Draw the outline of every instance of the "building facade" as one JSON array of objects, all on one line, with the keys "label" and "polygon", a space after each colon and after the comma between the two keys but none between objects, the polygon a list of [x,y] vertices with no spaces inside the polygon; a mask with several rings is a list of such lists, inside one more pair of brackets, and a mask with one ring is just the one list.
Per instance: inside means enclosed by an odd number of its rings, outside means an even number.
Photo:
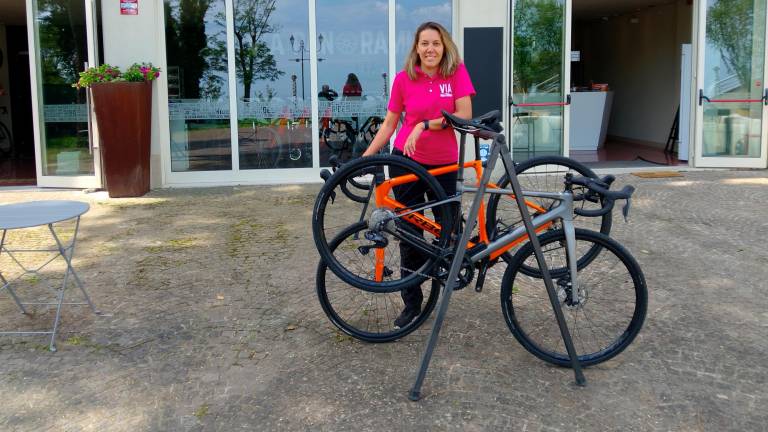
[{"label": "building facade", "polygon": [[[673,149],[676,157],[694,167],[767,168],[766,0],[19,0],[25,2],[36,172],[39,187],[100,187],[99,139],[87,92],[69,87],[86,65],[108,63],[122,67],[148,61],[163,69],[159,80],[153,86],[151,178],[153,187],[319,182],[319,172],[331,155],[359,154],[375,132],[387,106],[388,92],[411,44],[414,30],[424,20],[440,21],[454,35],[478,90],[474,113],[501,108],[517,159],[538,154],[572,154],[583,150],[579,133],[593,129],[628,145],[663,146],[676,123],[679,144]],[[609,89],[598,108],[608,113],[600,119],[591,121],[585,99]]]}]

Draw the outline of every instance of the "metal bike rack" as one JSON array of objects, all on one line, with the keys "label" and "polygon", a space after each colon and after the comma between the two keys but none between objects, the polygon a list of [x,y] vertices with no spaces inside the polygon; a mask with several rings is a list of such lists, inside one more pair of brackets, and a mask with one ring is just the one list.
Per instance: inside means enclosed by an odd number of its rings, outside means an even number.
[{"label": "metal bike rack", "polygon": [[[471,236],[485,192],[496,162],[501,157],[507,176],[510,180],[529,240],[533,247],[556,319],[574,371],[576,384],[580,386],[586,385],[586,381],[552,281],[550,273],[542,253],[540,243],[532,223],[532,219],[524,200],[522,191],[504,135],[499,133],[494,136],[487,165],[467,218],[468,223],[461,235],[443,291],[443,295],[427,346],[423,354],[416,380],[409,394],[409,400],[416,401],[421,398],[421,390],[437,341],[464,258],[467,246]],[[466,132],[461,132],[457,189],[460,195],[463,191],[464,153],[466,141]]]}]

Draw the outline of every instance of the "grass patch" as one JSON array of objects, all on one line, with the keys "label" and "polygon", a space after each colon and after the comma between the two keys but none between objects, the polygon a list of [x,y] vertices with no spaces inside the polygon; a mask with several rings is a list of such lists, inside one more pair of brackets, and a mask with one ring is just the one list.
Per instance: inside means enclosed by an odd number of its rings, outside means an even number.
[{"label": "grass patch", "polygon": [[192,247],[197,243],[197,239],[192,237],[188,238],[171,239],[159,245],[148,246],[144,248],[145,251],[153,254],[165,252],[173,252],[178,251]]},{"label": "grass patch", "polygon": [[209,412],[209,406],[206,402],[199,407],[195,410],[194,415],[198,420],[202,420]]}]

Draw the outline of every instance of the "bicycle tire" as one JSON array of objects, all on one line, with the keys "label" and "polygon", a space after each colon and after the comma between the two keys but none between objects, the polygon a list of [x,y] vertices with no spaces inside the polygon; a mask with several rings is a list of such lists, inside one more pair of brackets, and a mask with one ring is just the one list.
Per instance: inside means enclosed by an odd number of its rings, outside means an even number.
[{"label": "bicycle tire", "polygon": [[13,149],[13,141],[12,136],[10,131],[4,123],[0,122],[0,156],[6,156],[10,155]]},{"label": "bicycle tire", "polygon": [[[604,234],[582,229],[576,229],[576,249],[593,248],[592,243],[599,244],[600,254],[586,266],[577,270],[580,304],[567,304],[566,297],[570,276],[565,259],[565,235],[562,230],[552,231],[540,236],[541,247],[550,270],[561,307],[582,366],[592,366],[606,361],[618,355],[632,343],[642,327],[647,309],[647,289],[644,276],[638,263],[626,249],[617,242]],[[533,267],[536,261],[532,245],[528,243],[515,254],[502,279],[501,306],[506,323],[517,341],[528,351],[542,360],[559,366],[570,367],[571,363],[564,346],[542,278],[528,275],[522,270],[524,262]],[[607,335],[605,343],[598,342],[598,338]],[[602,326],[596,326],[598,320],[607,322]],[[586,324],[586,329],[578,326]]]},{"label": "bicycle tire", "polygon": [[[592,178],[599,178],[590,168],[570,158],[559,156],[542,156],[529,159],[515,166],[517,176],[523,190],[542,192],[562,192],[564,188],[563,180],[566,173]],[[516,202],[512,197],[493,194],[489,199],[487,211],[487,229],[489,234],[499,227],[501,231],[512,229],[522,222]],[[609,235],[612,224],[612,214],[608,213],[600,218],[588,218],[574,215],[574,223],[580,227],[598,231],[604,234]],[[527,196],[526,200],[545,208],[549,208],[557,201]],[[579,206],[583,208],[599,208],[601,203],[592,203],[586,200],[574,202],[574,207]],[[496,184],[502,188],[509,188],[510,182],[505,173]],[[580,195],[584,187],[574,186],[574,195]],[[503,213],[504,219],[496,219]]]},{"label": "bicycle tire", "polygon": [[[413,225],[398,215],[410,211],[407,207],[398,208],[397,214],[389,208],[377,208],[374,196],[365,204],[345,198],[340,186],[346,184],[350,176],[359,176],[364,172],[377,174],[366,174],[380,184],[382,180],[389,180],[390,168],[414,176],[413,180],[400,186],[399,193],[404,193],[414,187],[424,188],[432,192],[436,202],[446,200],[446,194],[436,179],[417,163],[404,157],[389,155],[375,155],[354,160],[342,166],[325,184],[318,195],[313,210],[312,228],[314,241],[322,258],[334,274],[347,283],[361,289],[373,292],[394,292],[421,283],[428,278],[438,259],[430,254],[422,265],[415,269],[401,268],[399,246],[403,242],[435,253],[445,247],[450,234],[444,229],[426,233],[421,237],[413,233]],[[369,229],[373,237],[379,233],[383,240],[354,239],[357,243],[351,243],[332,251],[328,241],[350,225],[363,222],[383,228]],[[443,226],[450,226],[452,221],[452,202],[430,207],[426,217],[433,221],[437,219],[444,221]],[[369,268],[357,274],[358,269],[347,268],[344,262],[360,260],[362,255],[370,262]],[[390,189],[387,196],[394,199],[394,189]],[[376,261],[375,254],[382,255]],[[431,205],[427,203],[418,207]]]},{"label": "bicycle tire", "polygon": [[[362,341],[373,343],[382,343],[395,341],[411,333],[420,327],[428,318],[436,305],[440,290],[440,284],[433,279],[429,293],[425,293],[425,302],[422,306],[422,311],[412,322],[402,328],[393,327],[394,321],[404,306],[399,292],[391,293],[374,293],[358,289],[346,284],[329,271],[324,261],[319,261],[316,276],[316,292],[322,309],[333,325],[346,334]],[[343,231],[330,242],[329,246],[333,251],[343,242],[345,238],[358,233],[366,228],[366,223],[359,223]]]},{"label": "bicycle tire", "polygon": [[[564,178],[566,173],[592,178],[599,178],[594,172],[584,165],[570,158],[559,156],[542,156],[529,159],[519,164],[514,167],[523,191],[551,192],[564,192]],[[497,237],[522,225],[522,218],[514,198],[504,195],[492,194],[489,199],[486,222],[488,232],[493,238]],[[574,214],[574,226],[600,232],[609,236],[612,225],[612,216],[610,212],[599,218],[580,217]],[[526,197],[526,201],[545,209],[551,208],[558,201],[550,199],[533,197]],[[574,208],[596,209],[602,207],[602,202],[594,203],[583,199],[574,203]],[[509,188],[510,183],[505,173],[496,185],[502,188]],[[581,257],[580,261],[596,256],[599,251],[597,247],[586,252],[585,256]],[[586,187],[574,186],[573,191],[575,197],[584,195]],[[550,231],[561,229],[561,221],[553,221]],[[539,270],[536,268],[529,268],[531,272]],[[536,212],[529,208],[533,217]]]}]

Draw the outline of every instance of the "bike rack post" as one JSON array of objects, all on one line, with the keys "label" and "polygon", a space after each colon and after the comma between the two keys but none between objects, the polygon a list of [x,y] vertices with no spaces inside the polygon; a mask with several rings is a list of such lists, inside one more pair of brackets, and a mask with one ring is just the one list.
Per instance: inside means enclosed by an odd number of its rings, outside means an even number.
[{"label": "bike rack post", "polygon": [[[507,175],[510,179],[529,239],[532,244],[561,333],[574,370],[576,383],[581,386],[585,385],[586,381],[560,306],[548,268],[542,253],[540,244],[522,194],[522,189],[516,175],[511,157],[503,135],[499,134],[494,139],[487,165],[467,218],[468,222],[456,247],[456,252],[450,268],[446,283],[443,287],[443,296],[427,346],[423,354],[416,380],[409,394],[409,400],[416,401],[421,398],[421,390],[448,307],[473,229],[486,188],[498,157],[501,156]],[[460,153],[465,149],[462,144]]]}]

